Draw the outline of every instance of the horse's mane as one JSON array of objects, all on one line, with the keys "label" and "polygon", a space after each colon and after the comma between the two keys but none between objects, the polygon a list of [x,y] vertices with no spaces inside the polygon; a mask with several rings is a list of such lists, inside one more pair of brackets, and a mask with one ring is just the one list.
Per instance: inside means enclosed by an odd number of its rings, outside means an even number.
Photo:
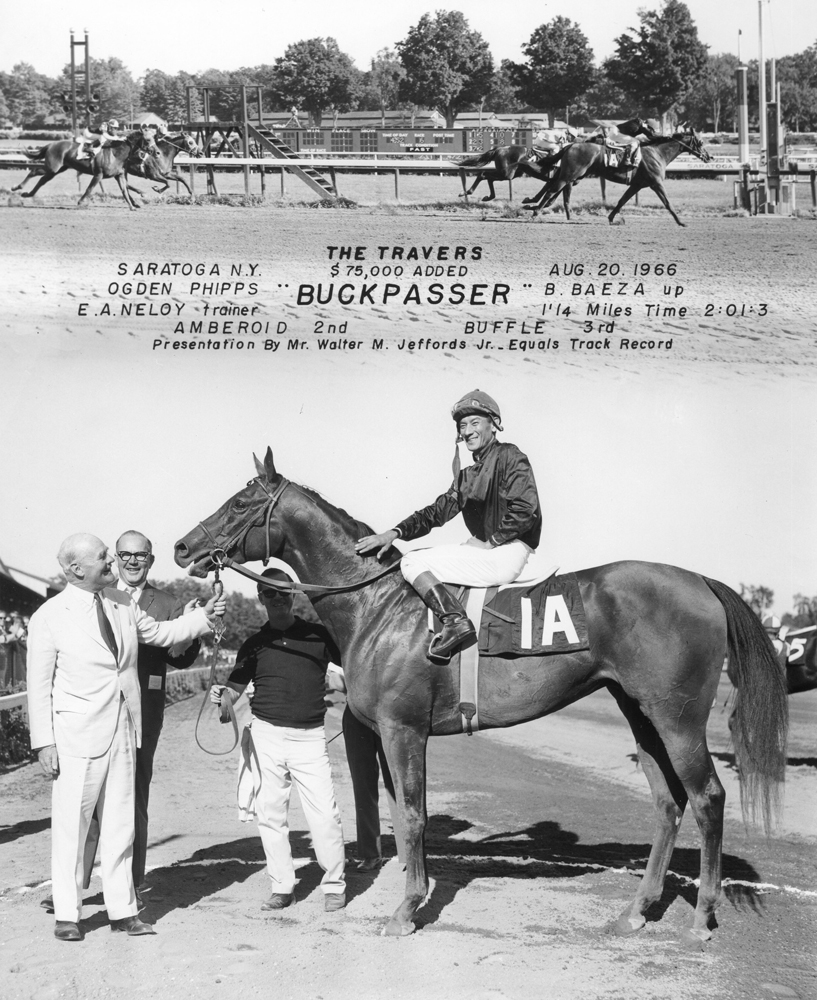
[{"label": "horse's mane", "polygon": [[318,506],[329,510],[338,516],[339,524],[353,534],[356,539],[372,533],[372,528],[368,525],[351,516],[342,508],[335,506],[318,491],[303,484],[290,481],[300,492]]}]

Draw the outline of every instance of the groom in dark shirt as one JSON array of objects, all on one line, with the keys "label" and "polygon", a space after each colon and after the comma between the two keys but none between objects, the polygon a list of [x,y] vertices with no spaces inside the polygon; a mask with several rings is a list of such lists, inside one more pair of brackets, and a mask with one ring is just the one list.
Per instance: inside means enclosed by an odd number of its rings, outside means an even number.
[{"label": "groom in dark shirt", "polygon": [[322,880],[326,911],[345,907],[345,852],[339,812],[335,799],[324,730],[326,674],[329,661],[340,662],[339,655],[325,627],[294,616],[292,591],[285,589],[291,579],[280,570],[266,570],[263,577],[285,588],[259,584],[258,595],[267,613],[268,622],[242,645],[226,687],[215,685],[211,690],[211,700],[219,705],[224,698],[237,699],[251,681],[254,685],[251,732],[252,756],[257,763],[253,777],[258,824],[273,893],[262,908],[274,910],[288,907],[294,900],[295,873],[289,841],[288,810],[292,782],[296,784],[317,859],[325,874]]}]

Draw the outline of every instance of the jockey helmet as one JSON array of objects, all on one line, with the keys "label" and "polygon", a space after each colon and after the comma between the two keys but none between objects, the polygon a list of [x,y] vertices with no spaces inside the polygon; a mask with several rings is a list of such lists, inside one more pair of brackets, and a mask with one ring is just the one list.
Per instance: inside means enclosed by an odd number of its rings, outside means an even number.
[{"label": "jockey helmet", "polygon": [[501,423],[501,417],[498,405],[495,400],[486,393],[478,389],[469,393],[457,402],[452,409],[452,416],[456,424],[462,417],[474,414],[485,415],[491,418],[497,429],[502,430]]},{"label": "jockey helmet", "polygon": [[118,128],[119,124],[118,120],[111,118],[107,123],[108,127],[111,128]]},{"label": "jockey helmet", "polygon": [[772,630],[776,631],[780,629],[781,625],[780,619],[774,615],[769,615],[763,619],[763,627],[768,630]]}]

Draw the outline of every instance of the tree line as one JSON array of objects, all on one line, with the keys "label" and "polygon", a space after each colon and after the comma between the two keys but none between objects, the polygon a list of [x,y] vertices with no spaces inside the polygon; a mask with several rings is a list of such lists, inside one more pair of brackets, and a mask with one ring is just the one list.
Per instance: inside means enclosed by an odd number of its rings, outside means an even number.
[{"label": "tree line", "polygon": [[[210,114],[221,121],[240,119],[239,84],[264,88],[264,111],[297,109],[304,122],[317,126],[334,114],[356,110],[371,111],[437,109],[451,128],[458,114],[481,110],[507,114],[547,113],[551,126],[557,117],[571,121],[640,117],[685,120],[704,130],[736,131],[735,55],[709,53],[685,4],[677,0],[663,0],[659,10],[639,9],[638,22],[615,40],[615,53],[599,65],[579,24],[561,15],[538,27],[521,47],[524,60],[495,62],[486,41],[459,11],[425,14],[393,48],[381,49],[362,71],[332,38],[313,38],[292,43],[274,63],[236,69],[170,74],[151,68],[137,81],[119,58],[91,59],[92,89],[101,96],[93,116],[132,121],[141,111],[149,111],[172,123],[187,121],[187,87],[211,88]],[[56,79],[37,72],[32,65],[20,63],[0,75],[0,123],[33,129],[66,121],[61,94],[70,89],[70,67]],[[776,61],[777,80],[781,85],[782,119],[791,131],[817,131],[817,41],[802,52]],[[757,63],[749,64],[750,117],[758,102]],[[196,95],[191,109],[194,117],[202,115],[201,103]]]}]

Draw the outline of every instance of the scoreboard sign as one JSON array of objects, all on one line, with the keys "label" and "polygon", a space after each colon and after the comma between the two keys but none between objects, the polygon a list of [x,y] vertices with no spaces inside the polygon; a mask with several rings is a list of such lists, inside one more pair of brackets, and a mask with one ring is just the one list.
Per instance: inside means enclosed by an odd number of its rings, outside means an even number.
[{"label": "scoreboard sign", "polygon": [[405,152],[412,153],[432,153],[437,149],[436,145],[406,145],[404,148]]}]

